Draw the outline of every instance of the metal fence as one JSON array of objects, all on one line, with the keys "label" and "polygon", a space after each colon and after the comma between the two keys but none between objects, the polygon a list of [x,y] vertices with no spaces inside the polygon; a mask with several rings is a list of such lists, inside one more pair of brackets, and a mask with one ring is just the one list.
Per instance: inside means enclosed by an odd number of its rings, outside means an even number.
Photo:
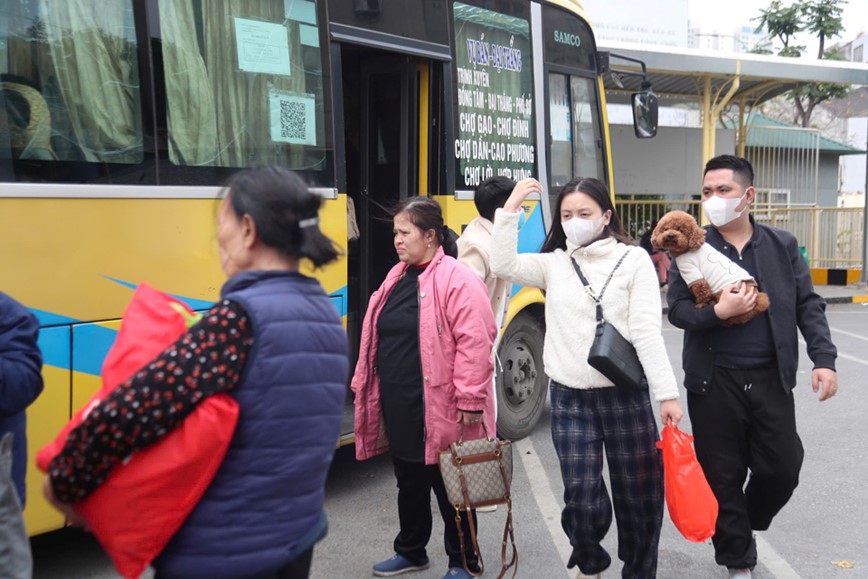
[{"label": "metal fence", "polygon": [[747,130],[749,146],[745,150],[745,155],[755,169],[754,181],[757,203],[788,206],[798,206],[816,202],[818,189],[820,130],[799,127],[752,125]]},{"label": "metal fence", "polygon": [[789,231],[795,235],[801,246],[805,247],[811,267],[820,268],[849,269],[859,269],[863,268],[864,229],[863,208],[828,208],[814,207],[812,208],[772,208],[767,212],[768,218],[761,220],[769,225]]},{"label": "metal fence", "polygon": [[[795,236],[813,268],[863,269],[864,227],[864,208],[806,207],[784,207],[771,204],[764,204],[751,209],[756,221],[788,231]],[[675,200],[645,199],[637,196],[616,199],[616,209],[627,232],[635,239],[640,239],[663,214],[676,209],[688,212],[699,221],[701,217],[701,203],[697,200]]]},{"label": "metal fence", "polygon": [[688,212],[700,222],[701,208],[701,202],[697,200],[670,200],[650,199],[632,196],[628,198],[617,198],[615,206],[623,226],[631,237],[637,240],[641,238],[643,234],[654,226],[659,218],[669,211],[678,210]]}]

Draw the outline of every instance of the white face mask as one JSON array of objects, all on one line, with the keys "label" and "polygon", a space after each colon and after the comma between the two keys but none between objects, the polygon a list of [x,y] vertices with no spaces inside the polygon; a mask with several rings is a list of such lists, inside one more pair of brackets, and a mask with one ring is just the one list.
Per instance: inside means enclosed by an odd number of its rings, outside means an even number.
[{"label": "white face mask", "polygon": [[745,200],[746,192],[738,199],[724,198],[714,195],[701,203],[706,216],[715,227],[721,227],[740,217],[747,207],[747,205],[739,211],[735,209]]},{"label": "white face mask", "polygon": [[561,223],[567,239],[576,246],[582,247],[587,245],[596,239],[601,233],[603,229],[603,215],[595,220],[574,217]]}]

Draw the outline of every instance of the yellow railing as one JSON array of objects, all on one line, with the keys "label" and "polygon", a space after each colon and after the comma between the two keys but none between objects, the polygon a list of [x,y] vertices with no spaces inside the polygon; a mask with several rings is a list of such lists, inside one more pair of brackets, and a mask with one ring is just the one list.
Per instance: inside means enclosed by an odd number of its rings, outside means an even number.
[{"label": "yellow railing", "polygon": [[767,224],[793,233],[799,241],[800,246],[805,247],[812,268],[862,269],[864,241],[864,208],[839,208],[829,207],[791,208],[771,207],[763,213],[754,213],[756,219]]},{"label": "yellow railing", "polygon": [[626,198],[618,197],[615,202],[616,210],[624,227],[631,237],[637,240],[657,222],[662,215],[672,210],[680,210],[688,212],[699,221],[701,205],[699,200],[670,200],[649,199],[631,196]]},{"label": "yellow railing", "polygon": [[[788,231],[796,237],[812,268],[859,269],[863,267],[864,229],[863,208],[808,207],[790,207],[768,204],[752,206],[752,213],[756,221]],[[676,209],[687,211],[699,220],[701,204],[698,200],[674,200],[644,199],[637,197],[617,198],[616,209],[625,228],[632,237],[637,240],[666,212]]]}]

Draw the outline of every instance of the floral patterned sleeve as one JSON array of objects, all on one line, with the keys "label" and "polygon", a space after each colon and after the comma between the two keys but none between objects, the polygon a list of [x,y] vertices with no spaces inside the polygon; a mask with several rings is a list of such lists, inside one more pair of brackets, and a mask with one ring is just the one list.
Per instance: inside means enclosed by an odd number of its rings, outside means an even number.
[{"label": "floral patterned sleeve", "polygon": [[215,306],[180,338],[97,406],[78,427],[72,430],[61,453],[50,463],[49,472],[56,497],[63,502],[82,500],[103,483],[114,465],[135,451],[156,441],[178,426],[193,411],[197,404],[210,395],[231,390],[236,386],[245,366],[253,341],[253,334],[247,314],[240,304],[225,299]]}]

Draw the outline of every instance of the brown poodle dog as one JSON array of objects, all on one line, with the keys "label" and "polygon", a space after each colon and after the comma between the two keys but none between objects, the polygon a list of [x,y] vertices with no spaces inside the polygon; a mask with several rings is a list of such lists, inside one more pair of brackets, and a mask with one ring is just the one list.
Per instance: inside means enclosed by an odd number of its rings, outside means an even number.
[{"label": "brown poodle dog", "polygon": [[[725,285],[745,283],[757,292],[757,285],[752,276],[745,270],[705,242],[706,231],[700,227],[691,215],[682,211],[670,211],[660,219],[651,236],[652,245],[660,249],[666,249],[675,260],[681,275],[695,299],[697,308],[717,304]],[[754,310],[728,319],[721,323],[726,326],[745,323],[759,313],[769,309],[769,299],[767,293],[759,292]]]}]

